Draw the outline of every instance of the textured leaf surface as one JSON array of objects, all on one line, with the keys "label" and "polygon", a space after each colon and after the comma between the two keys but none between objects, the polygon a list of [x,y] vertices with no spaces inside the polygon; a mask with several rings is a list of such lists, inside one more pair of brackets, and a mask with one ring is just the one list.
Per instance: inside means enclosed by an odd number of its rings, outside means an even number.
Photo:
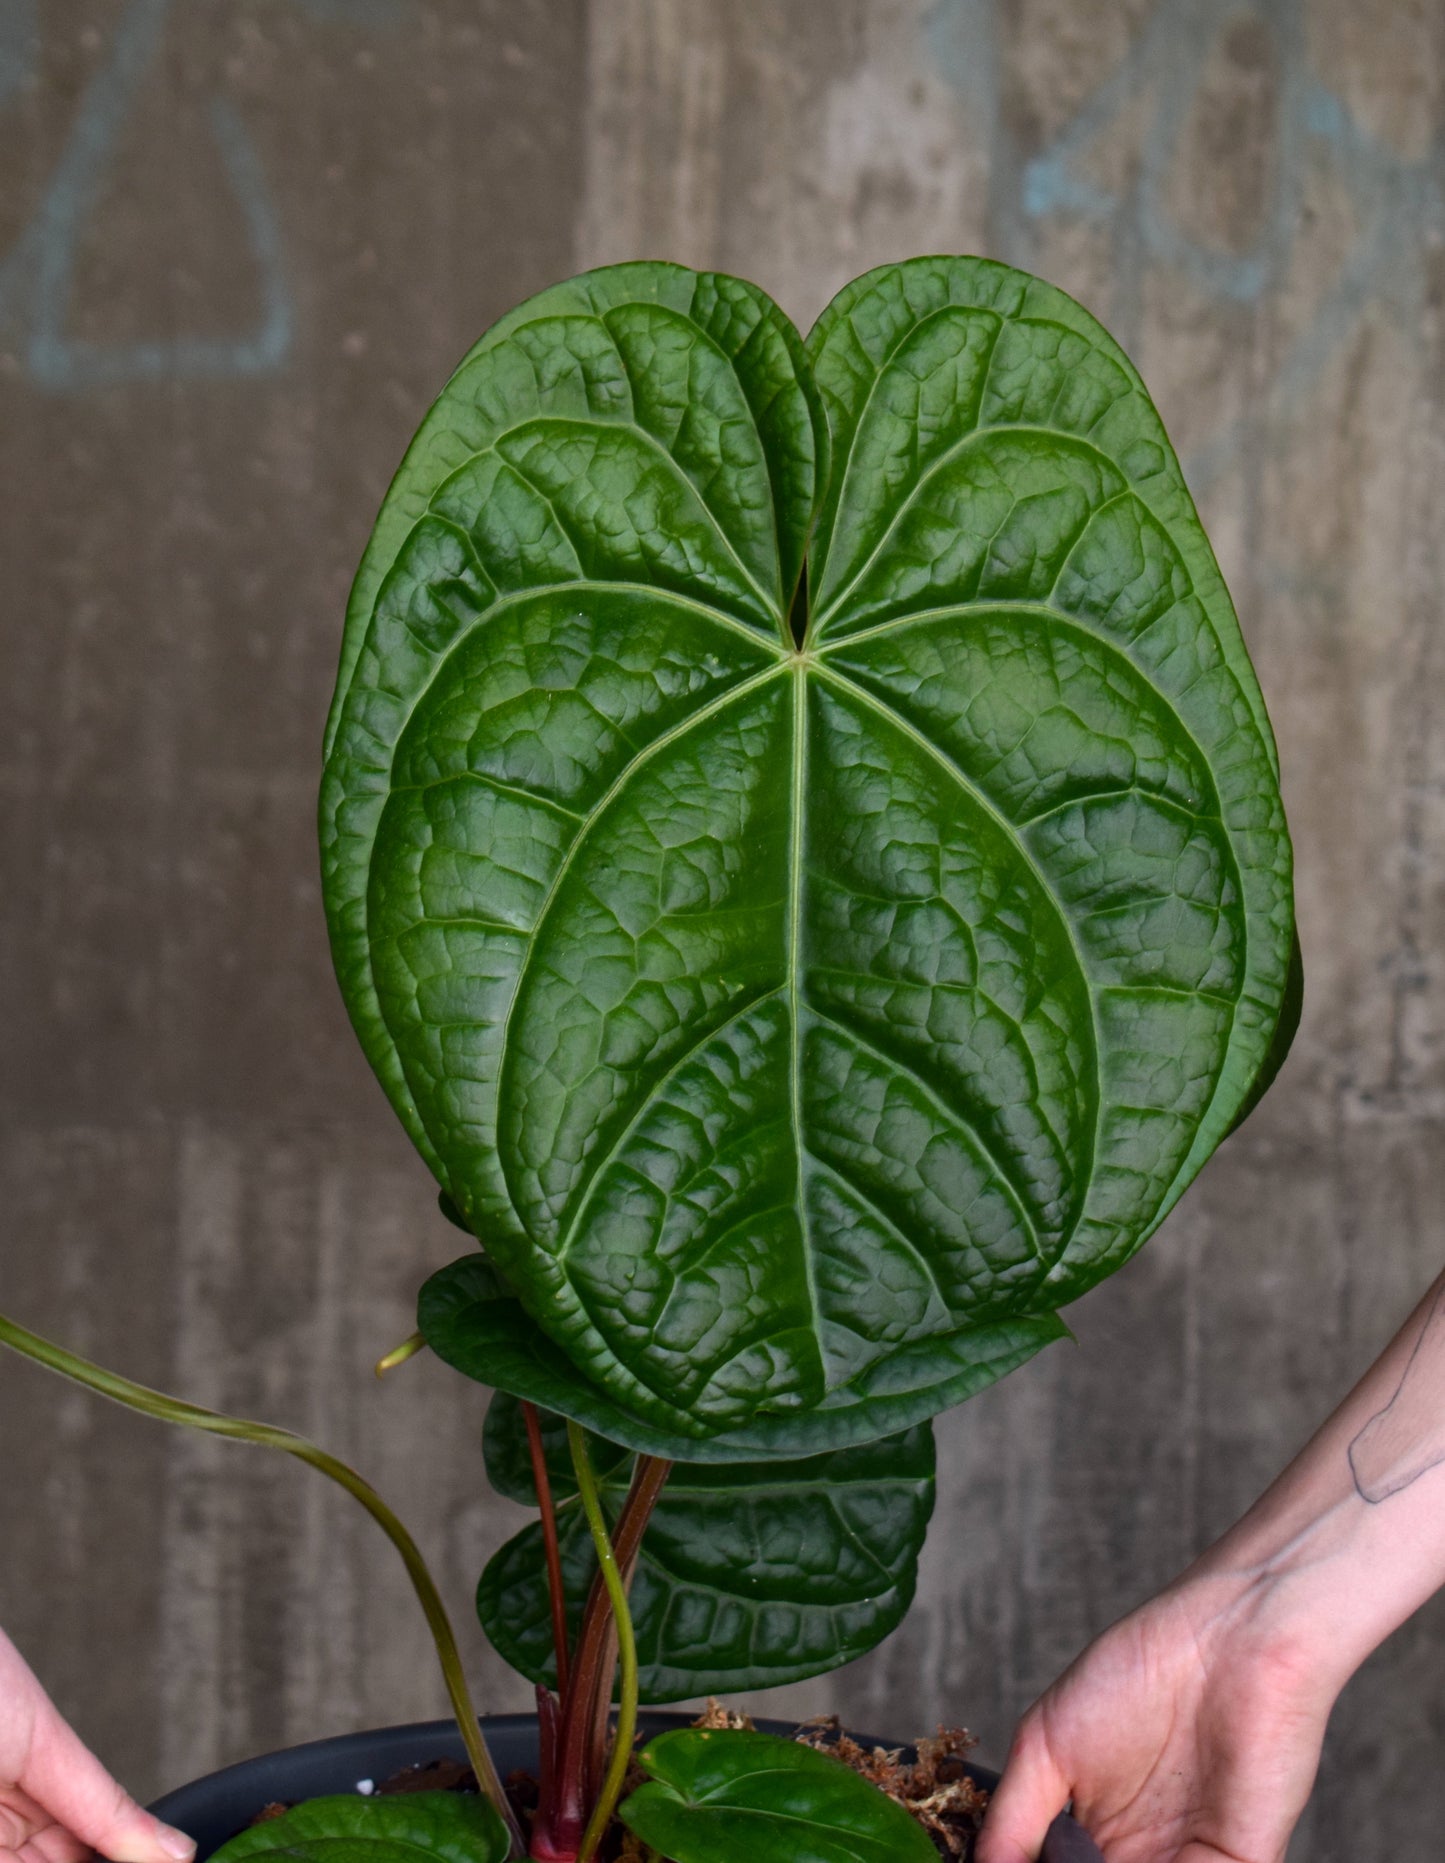
[{"label": "textured leaf surface", "polygon": [[[528,1507],[539,1507],[528,1438],[519,1399],[498,1390],[488,1406],[483,1433],[483,1450],[488,1479],[493,1490]],[[544,1408],[537,1412],[549,1482],[554,1499],[560,1503],[577,1495],[576,1477],[564,1418]],[[591,1431],[588,1436],[592,1467],[605,1494],[615,1488],[625,1493],[634,1461],[633,1452]]]},{"label": "textured leaf surface", "polygon": [[[662,1702],[799,1680],[837,1668],[874,1648],[906,1615],[916,1587],[917,1563],[934,1503],[934,1447],[931,1427],[925,1424],[871,1445],[793,1462],[674,1468],[644,1537],[631,1594],[644,1700]],[[499,1653],[530,1680],[556,1685],[541,1526],[533,1523],[491,1559],[478,1586],[478,1609],[483,1627]],[[569,1618],[575,1637],[596,1566],[590,1533],[573,1491],[563,1431],[555,1419],[545,1419],[544,1432],[558,1515]],[[500,1491],[535,1503],[519,1406],[500,1395],[489,1410],[485,1442],[489,1477]],[[595,1461],[609,1518],[614,1518],[627,1491],[632,1459],[594,1438]]]},{"label": "textured leaf surface", "polygon": [[1302,1020],[1305,988],[1303,954],[1296,928],[1280,1014],[1266,1057],[1229,1129],[1231,1133],[1244,1123],[1266,1094],[1288,1058]]},{"label": "textured leaf surface", "polygon": [[758,1416],[745,1427],[709,1437],[666,1431],[626,1411],[586,1377],[528,1317],[517,1299],[482,1255],[474,1253],[437,1272],[422,1286],[417,1323],[436,1355],[469,1378],[571,1418],[608,1439],[641,1453],[702,1464],[806,1456],[869,1442],[907,1428],[968,1399],[1068,1332],[1056,1314],[1023,1316],[922,1341],[833,1391],[816,1409]]},{"label": "textured leaf surface", "polygon": [[[541,295],[482,339],[428,417],[385,504],[352,598],[321,804],[326,890],[338,971],[371,1061],[447,1193],[542,1328],[613,1402],[664,1433],[696,1437],[823,1405],[869,1379],[932,1386],[947,1342],[1072,1299],[1140,1245],[1231,1125],[1270,1052],[1291,953],[1290,857],[1268,724],[1227,595],[1156,413],[1129,362],[1086,312],[1039,280],[980,260],[920,260],[867,275],[838,296],[804,346],[756,287],[663,265],[609,268]],[[812,610],[798,651],[787,620],[806,551]]]},{"label": "textured leaf surface", "polygon": [[620,1818],[649,1845],[679,1863],[831,1863],[937,1863],[937,1851],[916,1820],[898,1804],[835,1759],[795,1742],[761,1734],[684,1730],[659,1736],[642,1751],[641,1764],[652,1777],[622,1804]]},{"label": "textured leaf surface", "polygon": [[335,1796],[310,1799],[280,1816],[245,1830],[214,1853],[215,1863],[261,1863],[261,1859],[296,1859],[304,1863],[439,1863],[504,1863],[510,1851],[510,1839],[496,1811],[482,1798],[446,1792],[430,1792],[379,1797]]}]

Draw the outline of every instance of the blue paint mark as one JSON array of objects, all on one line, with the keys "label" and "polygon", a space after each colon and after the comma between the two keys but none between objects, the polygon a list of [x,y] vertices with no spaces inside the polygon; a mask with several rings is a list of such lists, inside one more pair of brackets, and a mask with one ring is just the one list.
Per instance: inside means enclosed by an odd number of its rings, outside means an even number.
[{"label": "blue paint mark", "polygon": [[[971,125],[984,127],[991,171],[991,222],[1002,256],[1028,266],[1041,221],[1070,218],[1106,229],[1119,255],[1116,325],[1128,323],[1144,262],[1159,261],[1183,273],[1206,298],[1223,305],[1258,305],[1280,286],[1295,256],[1308,166],[1323,148],[1349,195],[1358,233],[1341,272],[1284,357],[1262,406],[1222,432],[1185,466],[1193,484],[1204,485],[1235,465],[1243,444],[1317,379],[1374,302],[1383,300],[1413,322],[1423,290],[1423,256],[1445,231],[1445,136],[1418,162],[1407,161],[1369,135],[1339,98],[1309,70],[1302,0],[1263,0],[1252,9],[1236,0],[1160,0],[1123,57],[1043,150],[1022,161],[1011,147],[997,108],[997,9],[1008,0],[939,0],[927,30],[937,68],[956,88]],[[1248,252],[1230,253],[1206,246],[1178,226],[1168,209],[1168,183],[1218,37],[1250,12],[1273,37],[1280,78],[1277,120],[1259,234]],[[1100,185],[1087,172],[1088,159],[1143,97],[1148,100],[1137,176],[1119,192]],[[994,87],[995,96],[981,100],[980,86]]]},{"label": "blue paint mark", "polygon": [[38,59],[38,0],[4,0],[0,7],[0,108],[29,82]]},{"label": "blue paint mark", "polygon": [[[1170,215],[1164,197],[1182,133],[1191,116],[1215,38],[1242,13],[1236,0],[1163,0],[1120,63],[1050,146],[1024,167],[1022,195],[1024,212],[1036,218],[1067,211],[1098,223],[1130,210],[1145,251],[1180,268],[1211,297],[1242,303],[1257,302],[1276,280],[1288,251],[1296,174],[1292,146],[1299,114],[1290,105],[1304,55],[1299,0],[1271,6],[1265,23],[1275,40],[1283,77],[1279,131],[1262,228],[1253,250],[1237,256],[1207,247],[1181,231]],[[1109,193],[1080,174],[1077,167],[1116,125],[1125,108],[1148,90],[1155,100],[1144,131],[1141,169],[1131,199]]]},{"label": "blue paint mark", "polygon": [[1022,186],[1022,203],[1025,212],[1036,219],[1057,213],[1071,213],[1089,221],[1103,221],[1114,212],[1117,204],[1113,197],[1087,180],[1071,174],[1056,164],[1033,162],[1025,170]]},{"label": "blue paint mark", "polygon": [[290,350],[293,332],[292,306],[284,278],[281,239],[256,152],[240,118],[228,101],[217,97],[210,106],[211,127],[233,192],[243,213],[262,284],[262,313],[254,332],[247,337],[217,340],[193,337],[110,345],[80,341],[64,336],[62,322],[68,303],[74,240],[58,241],[45,251],[56,263],[41,266],[42,286],[29,349],[30,372],[39,385],[62,391],[128,382],[204,378],[246,378],[279,368]]},{"label": "blue paint mark", "polygon": [[1351,140],[1352,120],[1340,99],[1317,83],[1309,88],[1304,107],[1304,124],[1310,133],[1340,147]]},{"label": "blue paint mark", "polygon": [[[286,279],[282,235],[261,162],[241,116],[224,96],[211,100],[208,124],[246,228],[249,250],[260,280],[261,311],[253,331],[240,337],[211,339],[193,336],[114,345],[80,341],[67,334],[76,259],[87,225],[105,186],[121,134],[160,50],[172,0],[129,0],[101,66],[82,99],[68,140],[35,215],[0,264],[0,322],[18,326],[22,333],[21,355],[31,379],[44,389],[67,392],[127,382],[249,378],[280,368],[291,350],[295,316]],[[35,0],[0,0],[0,104],[27,82],[38,55]],[[391,26],[403,15],[408,0],[294,0],[317,18],[369,26]]]}]

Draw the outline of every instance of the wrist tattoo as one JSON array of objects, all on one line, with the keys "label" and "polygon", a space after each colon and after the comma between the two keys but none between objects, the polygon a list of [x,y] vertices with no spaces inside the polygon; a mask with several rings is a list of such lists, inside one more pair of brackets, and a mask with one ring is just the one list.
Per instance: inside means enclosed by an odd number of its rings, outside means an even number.
[{"label": "wrist tattoo", "polygon": [[1356,1490],[1363,1500],[1375,1506],[1410,1486],[1424,1474],[1445,1461],[1445,1290],[1443,1286],[1432,1305],[1392,1400],[1363,1427],[1351,1443],[1348,1454]]}]

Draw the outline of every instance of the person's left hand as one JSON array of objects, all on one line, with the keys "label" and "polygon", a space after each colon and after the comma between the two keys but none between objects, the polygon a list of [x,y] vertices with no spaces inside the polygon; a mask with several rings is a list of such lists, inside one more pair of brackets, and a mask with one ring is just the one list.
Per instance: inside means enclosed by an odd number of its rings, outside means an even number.
[{"label": "person's left hand", "polygon": [[81,1863],[94,1849],[113,1863],[189,1863],[195,1848],[191,1839],[148,1815],[115,1781],[68,1727],[19,1653],[0,1630],[0,1863]]}]

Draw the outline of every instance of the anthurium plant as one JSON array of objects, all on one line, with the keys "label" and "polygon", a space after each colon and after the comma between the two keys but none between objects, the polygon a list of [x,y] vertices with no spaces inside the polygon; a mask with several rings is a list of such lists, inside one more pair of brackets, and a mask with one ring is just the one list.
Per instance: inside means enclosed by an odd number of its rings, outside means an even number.
[{"label": "anthurium plant", "polygon": [[[652,1742],[625,1798],[638,1699],[658,1703],[815,1676],[872,1648],[907,1611],[934,1493],[932,1421],[1066,1333],[1058,1310],[1122,1264],[1152,1233],[1278,1069],[1299,1013],[1289,850],[1272,735],[1230,601],[1159,418],[1134,367],[1089,314],[1038,278],[974,258],[925,258],[874,270],[839,293],[806,340],[756,285],[659,262],[613,266],[547,290],[500,321],[463,360],[420,427],[384,502],[351,595],[326,743],[320,818],[326,903],[337,972],[360,1043],[469,1245],[421,1289],[416,1339],[493,1393],[484,1440],[491,1483],[538,1514],[482,1573],[477,1604],[488,1636],[539,1692],[542,1798],[525,1837],[479,1760],[495,1809],[403,1818],[389,1841],[557,1863],[595,1858],[621,1815],[633,1852],[687,1862],[936,1856],[909,1813],[825,1753],[711,1727]],[[301,1846],[354,1837],[369,1810],[345,1803],[293,1832]]]}]

